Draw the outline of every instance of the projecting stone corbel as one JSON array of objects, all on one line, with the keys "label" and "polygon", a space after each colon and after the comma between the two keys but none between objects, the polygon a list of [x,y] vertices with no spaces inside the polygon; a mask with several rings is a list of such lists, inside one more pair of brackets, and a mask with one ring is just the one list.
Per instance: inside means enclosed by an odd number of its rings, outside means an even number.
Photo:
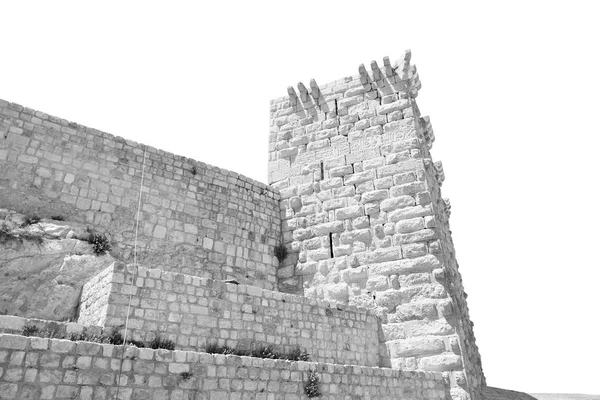
[{"label": "projecting stone corbel", "polygon": [[389,78],[393,76],[394,75],[394,71],[391,64],[388,56],[387,56],[383,58],[384,67],[386,76]]},{"label": "projecting stone corbel", "polygon": [[303,83],[301,82],[299,82],[297,86],[300,94],[300,98],[303,103],[307,102],[309,97],[309,94],[307,89]]},{"label": "projecting stone corbel", "polygon": [[316,102],[318,102],[321,95],[320,89],[319,88],[314,78],[310,80],[311,95]]},{"label": "projecting stone corbel", "polygon": [[360,80],[363,85],[366,85],[370,84],[370,79],[367,71],[364,65],[365,64],[360,64],[359,68]]},{"label": "projecting stone corbel", "polygon": [[371,68],[373,72],[373,80],[377,82],[383,80],[383,76],[381,71],[376,61],[374,59],[371,63]]},{"label": "projecting stone corbel", "polygon": [[287,90],[290,100],[290,105],[293,107],[297,105],[298,103],[298,97],[293,87],[292,86],[288,86]]},{"label": "projecting stone corbel", "polygon": [[433,163],[434,168],[436,172],[436,179],[439,186],[441,187],[445,179],[445,176],[442,163],[441,161],[437,161]]}]

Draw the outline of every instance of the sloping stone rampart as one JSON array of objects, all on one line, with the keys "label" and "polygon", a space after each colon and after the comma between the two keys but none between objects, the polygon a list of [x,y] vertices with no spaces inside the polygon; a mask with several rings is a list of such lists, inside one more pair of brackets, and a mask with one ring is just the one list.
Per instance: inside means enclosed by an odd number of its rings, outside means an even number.
[{"label": "sloping stone rampart", "polygon": [[181,350],[204,350],[208,344],[217,344],[247,350],[261,346],[273,345],[285,354],[296,347],[306,350],[314,361],[371,366],[380,366],[380,352],[386,352],[385,346],[380,346],[380,325],[378,317],[365,309],[334,304],[244,285],[229,284],[155,269],[135,268],[122,265],[110,266],[85,285],[82,292],[79,323],[84,325],[99,324],[108,327],[124,328],[129,311],[128,337],[141,341],[150,341],[157,335],[174,341]]},{"label": "sloping stone rampart", "polygon": [[304,388],[310,370],[320,373],[321,400],[353,399],[390,400],[400,398],[408,400],[431,400],[450,399],[441,374],[322,363],[294,362],[227,355],[215,355],[186,351],[159,350],[63,340],[25,337],[0,333],[0,399],[20,399],[24,398],[48,400],[70,398],[102,400],[115,398],[119,372],[122,360],[122,372],[120,377],[119,399],[131,399],[230,400],[251,399],[272,400],[277,399],[296,400],[305,399]]},{"label": "sloping stone rampart", "polygon": [[218,279],[233,278],[261,287],[274,289],[276,260],[272,255],[272,248],[280,242],[280,218],[277,211],[278,195],[269,186],[238,174],[156,149],[12,103],[0,100],[0,207],[42,217],[61,215],[67,220],[85,224],[110,236],[115,254],[125,260],[132,259],[136,215],[144,155],[147,150],[141,214],[137,246],[139,253],[138,259],[146,265],[173,269],[178,272]]}]

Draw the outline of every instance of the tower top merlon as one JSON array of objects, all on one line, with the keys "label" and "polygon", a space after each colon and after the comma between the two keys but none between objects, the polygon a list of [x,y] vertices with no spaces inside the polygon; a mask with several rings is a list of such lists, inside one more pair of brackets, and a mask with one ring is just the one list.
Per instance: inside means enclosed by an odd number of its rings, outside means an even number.
[{"label": "tower top merlon", "polygon": [[[288,87],[288,96],[283,97],[273,100],[272,104],[286,103],[285,107],[293,107],[298,111],[310,108],[320,108],[324,112],[330,112],[334,107],[325,107],[326,103],[333,105],[335,100],[341,98],[347,90],[359,91],[363,93],[373,92],[368,95],[382,97],[396,93],[400,99],[413,99],[417,97],[421,84],[416,66],[410,64],[411,58],[411,51],[407,50],[392,64],[389,57],[384,57],[382,65],[374,60],[370,63],[370,69],[363,64],[358,65],[358,74],[350,76],[319,86],[313,78],[307,86],[301,82],[297,83],[298,93],[292,86]],[[279,108],[284,107],[280,104]]]}]

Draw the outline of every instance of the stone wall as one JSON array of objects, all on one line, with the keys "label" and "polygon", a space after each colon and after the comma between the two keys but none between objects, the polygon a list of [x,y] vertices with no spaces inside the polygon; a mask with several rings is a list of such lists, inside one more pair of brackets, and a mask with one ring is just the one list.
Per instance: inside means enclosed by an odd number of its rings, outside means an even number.
[{"label": "stone wall", "polygon": [[184,273],[217,279],[232,278],[266,288],[275,288],[276,259],[272,255],[272,248],[280,242],[280,218],[277,211],[279,195],[266,185],[238,174],[178,156],[55,117],[0,99],[0,207],[42,217],[61,216],[68,220],[85,224],[110,236],[116,255],[125,260],[132,259],[136,215],[144,155],[146,151],[142,208],[138,241],[139,259],[144,265],[157,266]]},{"label": "stone wall", "polygon": [[[150,341],[157,335],[175,341],[179,350],[204,350],[209,342],[247,350],[263,345],[275,345],[279,350],[287,353],[296,347],[307,350],[313,361],[370,366],[380,366],[380,350],[385,361],[385,346],[380,346],[380,324],[377,316],[365,310],[267,290],[251,286],[221,283],[206,279],[154,269],[138,268],[135,275],[133,266],[126,267],[122,264],[110,267],[83,287],[79,324],[101,324],[107,327],[124,327],[126,317],[129,310],[128,337],[142,341]],[[133,294],[129,308],[129,293]],[[108,308],[105,299],[108,294]]]},{"label": "stone wall", "polygon": [[421,116],[415,100],[421,85],[415,66],[410,64],[410,52],[392,65],[387,57],[381,67],[373,61],[370,73],[361,64],[359,74],[321,86],[312,80],[308,88],[299,83],[297,92],[290,87],[287,96],[272,101],[269,149],[269,182],[281,192],[282,231],[285,243],[293,254],[278,270],[279,290],[369,307],[382,317],[384,334],[393,367],[445,372],[452,384],[455,397],[468,396],[479,399],[479,388],[485,383],[450,236],[447,203],[441,199],[440,187],[444,177],[441,164],[433,162],[429,151],[434,138],[429,119]]},{"label": "stone wall", "polygon": [[84,284],[82,288],[79,306],[78,324],[87,325],[105,326],[112,288],[112,284],[114,276],[113,274],[114,266],[105,269]]},{"label": "stone wall", "polygon": [[409,400],[450,399],[441,374],[397,371],[389,369],[264,359],[245,357],[217,355],[184,351],[169,351],[52,339],[30,338],[0,333],[0,399],[48,399],[77,398],[83,400],[115,398],[117,381],[122,362],[119,399],[151,399],[237,400],[249,398],[265,400],[279,399],[298,400],[306,398],[304,387],[310,371],[318,371],[323,399],[363,399],[382,400],[402,398]]},{"label": "stone wall", "polygon": [[85,334],[89,336],[99,336],[103,334],[109,335],[113,329],[100,326],[89,325],[85,326],[81,324],[72,322],[63,322],[39,319],[5,315],[0,315],[0,333],[5,333],[17,335],[22,335],[26,326],[29,327],[33,326],[37,328],[39,332],[47,332],[47,337],[58,338],[68,338],[73,334]]}]

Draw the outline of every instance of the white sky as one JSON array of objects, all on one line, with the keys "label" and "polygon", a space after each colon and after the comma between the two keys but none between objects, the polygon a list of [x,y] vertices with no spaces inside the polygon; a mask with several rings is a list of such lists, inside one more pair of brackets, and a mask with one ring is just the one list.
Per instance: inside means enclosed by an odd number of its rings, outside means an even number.
[{"label": "white sky", "polygon": [[315,78],[319,84],[357,73],[358,64],[396,58],[410,47],[423,84],[418,101],[423,115],[430,115],[436,136],[432,155],[444,162],[446,178],[442,193],[452,201],[452,231],[488,385],[530,392],[564,392],[600,394],[600,303],[599,299],[600,267],[594,248],[598,247],[598,171],[600,67],[600,8],[595,1],[470,3],[414,1],[316,1],[162,2],[118,2],[4,1],[0,9],[0,97],[44,112],[266,181],[269,99],[285,95],[287,86]]}]

